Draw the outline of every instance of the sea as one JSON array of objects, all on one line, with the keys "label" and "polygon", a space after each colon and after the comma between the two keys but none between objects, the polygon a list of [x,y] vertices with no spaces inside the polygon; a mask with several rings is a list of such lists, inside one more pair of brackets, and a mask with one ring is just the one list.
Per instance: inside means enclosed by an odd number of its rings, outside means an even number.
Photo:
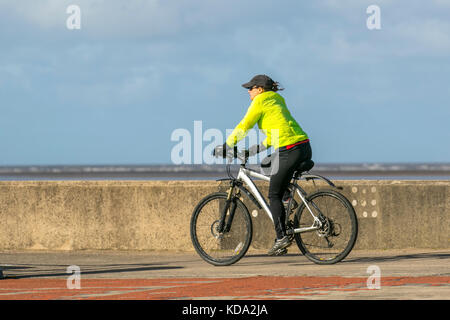
[{"label": "sea", "polygon": [[[213,165],[199,164],[191,165],[154,164],[150,165],[60,165],[38,166],[0,166],[0,181],[29,180],[213,180],[228,177],[226,165]],[[328,163],[324,164],[316,164],[310,172],[338,180],[450,180],[450,163],[371,163],[333,164]],[[231,164],[231,173],[235,176],[239,168],[239,164]],[[259,170],[259,165],[247,165],[251,169]]]}]

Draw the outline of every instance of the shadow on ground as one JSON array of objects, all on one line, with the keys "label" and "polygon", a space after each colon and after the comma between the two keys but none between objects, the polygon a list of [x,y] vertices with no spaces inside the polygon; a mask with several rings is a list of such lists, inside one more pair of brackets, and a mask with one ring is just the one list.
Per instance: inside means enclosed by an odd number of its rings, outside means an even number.
[{"label": "shadow on ground", "polygon": [[[446,252],[432,252],[428,253],[407,254],[401,255],[381,255],[361,257],[352,257],[351,255],[337,263],[342,264],[361,263],[386,262],[390,262],[406,260],[427,259],[450,259],[450,253]],[[282,256],[273,256],[273,264],[280,264],[289,262],[293,262],[291,258],[300,258],[303,260],[294,263],[301,264],[309,264],[314,262],[307,260],[307,257],[300,253],[289,253]],[[267,258],[267,255],[263,254],[250,254],[245,257],[262,258]],[[266,264],[268,262],[266,260],[260,263]]]},{"label": "shadow on ground", "polygon": [[[17,279],[32,278],[47,277],[45,278],[54,277],[66,277],[74,273],[72,272],[66,272],[66,268],[62,273],[60,267],[68,268],[67,264],[63,266],[57,265],[38,265],[28,264],[26,265],[13,265],[1,266],[1,270],[4,271],[3,275],[5,279]],[[181,269],[184,267],[178,266],[170,266],[154,264],[148,264],[144,265],[140,264],[137,266],[133,264],[119,265],[114,265],[95,266],[91,265],[86,266],[79,265],[82,275],[105,274],[111,274],[129,272],[154,271],[173,269]],[[24,271],[22,272],[16,272],[18,271]]]},{"label": "shadow on ground", "polygon": [[415,254],[395,255],[379,256],[367,257],[353,257],[355,258],[350,257],[342,262],[351,263],[355,263],[378,262],[399,261],[403,260],[424,259],[450,259],[450,253],[431,252],[433,253],[421,253]]}]

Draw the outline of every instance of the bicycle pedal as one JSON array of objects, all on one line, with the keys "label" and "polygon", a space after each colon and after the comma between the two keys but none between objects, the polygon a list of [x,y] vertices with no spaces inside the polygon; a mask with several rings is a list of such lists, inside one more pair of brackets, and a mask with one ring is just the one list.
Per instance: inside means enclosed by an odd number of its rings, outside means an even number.
[{"label": "bicycle pedal", "polygon": [[280,250],[276,251],[274,255],[277,256],[279,256],[287,254],[287,250],[288,252],[287,248],[281,248],[283,249],[278,249]]}]

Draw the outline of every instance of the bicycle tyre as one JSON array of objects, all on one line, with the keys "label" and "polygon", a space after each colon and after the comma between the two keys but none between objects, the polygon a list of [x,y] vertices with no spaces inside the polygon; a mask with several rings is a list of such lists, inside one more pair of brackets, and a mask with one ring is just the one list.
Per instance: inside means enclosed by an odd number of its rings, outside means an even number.
[{"label": "bicycle tyre", "polygon": [[[355,211],[352,205],[346,197],[337,191],[328,189],[319,190],[306,197],[308,204],[317,216],[318,212],[315,208],[316,205],[327,218],[327,223],[319,230],[302,233],[296,233],[294,237],[298,247],[303,254],[311,261],[317,264],[334,264],[344,259],[351,251],[356,241],[358,232],[358,223]],[[298,209],[294,217],[294,228],[311,226],[313,219],[310,213],[303,202]],[[333,248],[338,236],[343,245],[339,248]],[[333,230],[330,232],[330,224]],[[330,243],[333,244],[330,248]],[[329,232],[328,236],[325,235]]]},{"label": "bicycle tyre", "polygon": [[241,200],[234,198],[236,202],[236,209],[230,231],[220,235],[218,234],[216,228],[219,223],[220,217],[220,209],[225,203],[227,198],[227,194],[222,192],[216,192],[205,197],[198,203],[193,212],[191,219],[190,228],[191,240],[196,251],[202,259],[211,264],[217,266],[225,266],[233,264],[240,260],[246,253],[251,243],[253,230],[251,218],[247,208]]}]

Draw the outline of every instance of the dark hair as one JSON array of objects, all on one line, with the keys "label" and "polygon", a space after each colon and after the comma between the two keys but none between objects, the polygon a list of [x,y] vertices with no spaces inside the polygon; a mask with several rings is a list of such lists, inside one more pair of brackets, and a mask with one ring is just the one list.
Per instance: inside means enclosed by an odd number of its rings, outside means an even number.
[{"label": "dark hair", "polygon": [[284,88],[282,88],[279,82],[273,81],[273,83],[271,85],[263,87],[264,90],[267,91],[273,91],[275,92],[284,90]]},{"label": "dark hair", "polygon": [[264,86],[259,86],[265,90],[263,91],[272,91],[276,92],[279,91],[284,90],[284,88],[280,88],[281,86],[279,82],[273,81],[272,83]]}]

